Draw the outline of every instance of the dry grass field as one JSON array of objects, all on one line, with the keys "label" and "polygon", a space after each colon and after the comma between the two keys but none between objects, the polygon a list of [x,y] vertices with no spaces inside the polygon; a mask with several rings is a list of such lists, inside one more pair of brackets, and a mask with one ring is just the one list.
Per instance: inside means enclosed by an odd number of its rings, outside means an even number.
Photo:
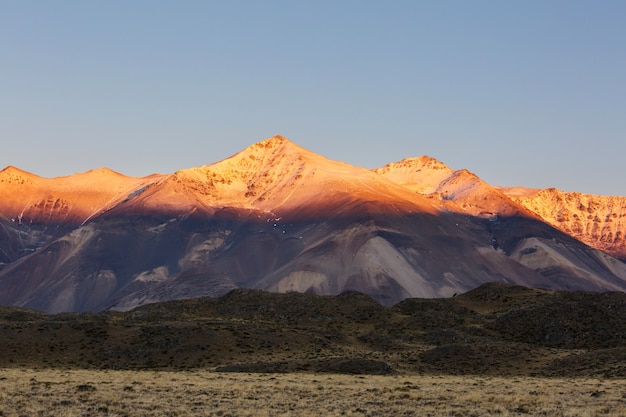
[{"label": "dry grass field", "polygon": [[521,416],[626,416],[626,381],[618,379],[605,380],[584,378],[568,379],[555,378],[409,375],[373,376],[298,373],[294,374],[268,374],[220,373],[200,370],[171,372],[157,371],[69,370],[47,369],[42,370],[5,368],[0,370],[0,416],[302,416]]},{"label": "dry grass field", "polygon": [[274,294],[251,290],[236,290],[223,297],[182,300],[148,305],[131,311],[50,315],[18,308],[0,306],[0,417],[93,416],[511,416],[626,416],[626,294],[563,293],[503,285],[489,284],[448,300],[410,299],[388,308],[357,292],[328,297],[294,293]]}]

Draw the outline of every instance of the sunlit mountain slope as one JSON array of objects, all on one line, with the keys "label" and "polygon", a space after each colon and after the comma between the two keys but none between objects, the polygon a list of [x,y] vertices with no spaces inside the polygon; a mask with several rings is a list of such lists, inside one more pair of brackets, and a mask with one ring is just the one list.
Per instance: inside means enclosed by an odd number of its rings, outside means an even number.
[{"label": "sunlit mountain slope", "polygon": [[363,291],[388,306],[409,297],[448,297],[492,281],[555,289],[603,291],[626,291],[626,264],[588,246],[548,224],[537,215],[465,170],[455,171],[429,157],[409,159],[372,171],[324,158],[279,136],[263,140],[220,162],[147,178],[130,178],[105,169],[48,180],[9,167],[0,174],[0,286],[0,303],[41,309],[47,311],[91,311],[109,308],[126,309],[156,301],[223,294],[235,288],[255,288],[281,292],[291,291],[336,294],[349,290]]}]

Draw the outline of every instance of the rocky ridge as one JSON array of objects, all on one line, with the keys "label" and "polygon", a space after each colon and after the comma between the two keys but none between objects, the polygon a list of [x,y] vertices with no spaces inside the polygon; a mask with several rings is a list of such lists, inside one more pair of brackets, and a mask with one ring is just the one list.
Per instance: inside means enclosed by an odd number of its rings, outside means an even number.
[{"label": "rocky ridge", "polygon": [[403,186],[429,198],[445,209],[474,216],[488,217],[521,215],[529,217],[534,215],[524,207],[511,200],[496,188],[486,183],[473,173],[465,169],[454,170],[437,160],[427,156],[416,158],[410,158],[384,166],[373,171]]},{"label": "rocky ridge", "polygon": [[626,197],[593,195],[574,192],[565,192],[554,188],[544,189],[533,189],[521,187],[508,188],[491,186],[472,173],[464,169],[454,170],[434,158],[424,156],[417,158],[409,158],[373,170],[387,178],[440,203],[445,209],[480,216],[507,216],[519,214],[527,216],[535,216],[588,245],[622,260],[626,260]]},{"label": "rocky ridge", "polygon": [[195,211],[213,214],[217,210],[227,208],[242,209],[257,212],[260,216],[268,219],[282,216],[315,217],[318,211],[334,210],[336,215],[344,210],[353,211],[347,206],[354,201],[377,201],[376,205],[369,206],[365,209],[392,208],[406,212],[417,211],[435,214],[437,210],[432,203],[400,186],[365,169],[330,160],[303,148],[281,136],[277,136],[259,142],[224,160],[208,165],[178,171],[163,178],[146,189],[142,194],[115,209],[122,212],[132,207],[136,210],[163,211],[169,208],[171,213],[181,214]]},{"label": "rocky ridge", "polygon": [[554,188],[544,189],[528,189],[520,187],[516,188],[501,188],[502,192],[512,200],[534,212],[547,222],[557,228],[591,246],[605,252],[622,260],[626,260],[626,197],[592,195],[575,192],[565,192]]},{"label": "rocky ridge", "polygon": [[131,197],[141,189],[158,180],[161,176],[157,175],[140,178],[128,177],[107,168],[96,169],[64,177],[44,178],[10,166],[0,171],[0,213],[6,218],[16,223],[28,223],[67,224],[74,225],[83,223],[106,212],[119,203]]}]

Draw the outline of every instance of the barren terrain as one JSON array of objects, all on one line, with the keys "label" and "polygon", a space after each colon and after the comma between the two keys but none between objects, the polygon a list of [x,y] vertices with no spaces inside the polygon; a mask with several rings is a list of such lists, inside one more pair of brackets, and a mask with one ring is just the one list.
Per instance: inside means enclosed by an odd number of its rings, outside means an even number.
[{"label": "barren terrain", "polygon": [[48,314],[12,307],[0,307],[0,367],[129,370],[183,370],[202,369],[226,372],[262,372],[266,373],[313,372],[360,374],[437,374],[511,376],[586,377],[626,378],[626,293],[557,292],[493,283],[449,299],[408,299],[391,307],[385,307],[366,295],[354,292],[331,296],[295,293],[279,294],[255,290],[235,290],[221,298],[202,298],[151,304],[128,312],[76,313]]},{"label": "barren terrain", "polygon": [[334,415],[363,416],[400,415],[431,416],[621,416],[626,415],[626,293],[559,292],[499,284],[488,284],[450,299],[409,299],[389,308],[362,294],[352,292],[330,297],[295,293],[277,294],[254,290],[236,290],[221,298],[203,298],[156,303],[125,312],[47,314],[14,307],[0,307],[0,416],[269,416],[282,415],[305,416]]},{"label": "barren terrain", "polygon": [[333,374],[225,374],[200,370],[171,372],[155,371],[106,371],[37,369],[0,369],[0,416],[188,416],[192,415],[215,416],[472,416],[517,416],[522,415],[545,416],[622,416],[626,414],[626,393],[623,380],[523,378],[397,375],[391,376],[360,376]]}]

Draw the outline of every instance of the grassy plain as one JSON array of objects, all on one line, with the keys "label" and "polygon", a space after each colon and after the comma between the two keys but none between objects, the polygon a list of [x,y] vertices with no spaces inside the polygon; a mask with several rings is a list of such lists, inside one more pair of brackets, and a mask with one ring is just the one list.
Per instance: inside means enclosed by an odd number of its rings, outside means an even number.
[{"label": "grassy plain", "polygon": [[0,307],[0,417],[153,416],[548,416],[564,417],[626,416],[626,294],[565,293],[491,283],[451,299],[409,299],[388,308],[361,294],[345,293],[331,298],[298,293],[274,294],[251,290],[238,290],[219,298],[191,299],[152,304],[131,311],[52,315],[11,307]]},{"label": "grassy plain", "polygon": [[230,416],[521,416],[626,416],[626,381],[620,379],[504,377],[473,376],[357,375],[296,373],[286,374],[222,373],[201,370],[172,372],[158,371],[76,370],[5,368],[0,370],[0,416]]}]

